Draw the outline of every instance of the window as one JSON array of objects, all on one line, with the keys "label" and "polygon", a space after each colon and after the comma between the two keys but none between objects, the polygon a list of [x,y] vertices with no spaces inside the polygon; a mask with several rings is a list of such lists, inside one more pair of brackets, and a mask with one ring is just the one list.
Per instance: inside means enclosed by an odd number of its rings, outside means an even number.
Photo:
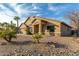
[{"label": "window", "polygon": [[29,27],[29,31],[32,32],[32,27]]},{"label": "window", "polygon": [[48,26],[47,25],[47,30],[51,31],[49,32],[54,32],[54,26],[52,25]]}]

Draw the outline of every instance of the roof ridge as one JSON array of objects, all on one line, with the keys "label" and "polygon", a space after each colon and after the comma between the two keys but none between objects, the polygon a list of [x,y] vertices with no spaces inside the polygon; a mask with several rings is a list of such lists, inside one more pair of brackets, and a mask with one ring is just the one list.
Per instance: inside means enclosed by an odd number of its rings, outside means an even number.
[{"label": "roof ridge", "polygon": [[40,18],[48,20],[54,21],[66,24],[66,25],[71,26],[66,23],[65,22],[54,19],[48,18],[37,16],[30,16],[28,17],[27,18],[24,23],[25,24],[29,19],[29,18],[33,17],[31,18]]},{"label": "roof ridge", "polygon": [[[54,21],[60,22],[64,22],[62,21],[56,20],[54,19],[42,17],[38,17],[41,18]],[[37,16],[36,15],[36,17],[37,17]]]}]

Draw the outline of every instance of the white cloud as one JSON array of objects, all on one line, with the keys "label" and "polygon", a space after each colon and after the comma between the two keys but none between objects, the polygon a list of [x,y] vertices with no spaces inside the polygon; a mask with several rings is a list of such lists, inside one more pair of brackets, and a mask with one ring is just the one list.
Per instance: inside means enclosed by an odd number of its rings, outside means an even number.
[{"label": "white cloud", "polygon": [[52,4],[48,4],[48,10],[55,11],[63,9],[63,7],[59,6],[53,6]]},{"label": "white cloud", "polygon": [[0,9],[1,7],[0,14],[0,21],[1,23],[5,22],[10,23],[10,21],[13,21],[15,24],[16,22],[13,18],[15,15],[15,13],[8,8],[1,4],[0,5]]},{"label": "white cloud", "polygon": [[32,4],[33,9],[37,9],[38,7],[34,4]]},{"label": "white cloud", "polygon": [[55,11],[58,9],[58,8],[50,4],[48,4],[48,10]]},{"label": "white cloud", "polygon": [[0,8],[6,10],[4,9],[8,9],[6,7],[1,4],[0,3]]},{"label": "white cloud", "polygon": [[31,9],[36,10],[41,10],[41,9],[38,4],[32,4],[32,5],[33,8]]},{"label": "white cloud", "polygon": [[[31,6],[27,6],[24,8],[23,9],[24,5],[24,4],[19,5],[15,4],[9,4],[10,6],[11,7],[15,10],[13,11],[9,9],[9,8],[4,5],[0,4],[0,9],[1,7],[2,11],[0,11],[0,22],[6,22],[10,23],[8,22],[13,21],[15,23],[17,22],[13,20],[14,15],[15,16],[19,16],[21,18],[20,23],[20,24],[26,20],[21,16],[25,15],[26,17],[32,15],[33,14],[37,14],[36,16],[40,16],[42,14],[38,14],[39,13],[41,12],[38,12],[37,8],[38,9],[40,10],[40,8],[34,4]],[[29,7],[31,8],[28,8]],[[14,12],[15,11],[17,12]]]},{"label": "white cloud", "polygon": [[[14,20],[14,17],[10,17],[4,14],[5,13],[0,13],[0,21],[1,23],[5,22],[10,23],[10,21],[14,21],[12,22],[16,24],[18,23]],[[19,25],[25,21],[24,19],[20,19],[19,21]]]},{"label": "white cloud", "polygon": [[48,9],[52,11],[54,11],[58,10],[58,8],[53,6],[49,6]]},{"label": "white cloud", "polygon": [[42,16],[42,14],[36,14],[36,16]]},{"label": "white cloud", "polygon": [[20,5],[15,7],[15,11],[19,14],[21,14],[23,10],[24,9],[19,8],[22,6]]},{"label": "white cloud", "polygon": [[[33,8],[30,6],[26,6],[24,9],[23,6],[24,4],[20,5],[19,5],[15,7],[15,10],[19,16],[24,15],[22,14],[29,15],[35,13],[40,13],[36,10],[33,9],[39,9],[37,7],[32,5],[33,7]],[[30,7],[32,8],[27,8]]]},{"label": "white cloud", "polygon": [[0,22],[6,22],[11,23],[9,22],[13,20],[13,18],[8,16],[7,16],[2,13],[4,12],[1,12],[0,15]]},{"label": "white cloud", "polygon": [[14,6],[17,6],[17,3],[13,3],[9,5],[16,7]]}]

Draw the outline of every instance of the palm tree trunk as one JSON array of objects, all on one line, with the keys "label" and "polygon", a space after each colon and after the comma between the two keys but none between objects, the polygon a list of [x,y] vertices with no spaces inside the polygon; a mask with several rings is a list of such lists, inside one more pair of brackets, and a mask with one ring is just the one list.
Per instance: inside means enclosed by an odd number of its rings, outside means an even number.
[{"label": "palm tree trunk", "polygon": [[19,23],[17,19],[17,21],[17,35],[18,33],[18,29]]}]

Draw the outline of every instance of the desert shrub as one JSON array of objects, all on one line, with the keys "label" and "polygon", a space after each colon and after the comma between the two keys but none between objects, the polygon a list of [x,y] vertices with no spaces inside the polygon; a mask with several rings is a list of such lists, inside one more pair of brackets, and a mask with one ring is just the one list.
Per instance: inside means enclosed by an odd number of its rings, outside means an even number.
[{"label": "desert shrub", "polygon": [[39,43],[40,39],[41,41],[42,35],[37,33],[37,34],[32,35],[33,41]]},{"label": "desert shrub", "polygon": [[0,33],[0,38],[2,38],[6,40],[7,42],[11,42],[11,39],[16,37],[16,26],[13,24],[3,23],[3,26],[1,26]]}]

